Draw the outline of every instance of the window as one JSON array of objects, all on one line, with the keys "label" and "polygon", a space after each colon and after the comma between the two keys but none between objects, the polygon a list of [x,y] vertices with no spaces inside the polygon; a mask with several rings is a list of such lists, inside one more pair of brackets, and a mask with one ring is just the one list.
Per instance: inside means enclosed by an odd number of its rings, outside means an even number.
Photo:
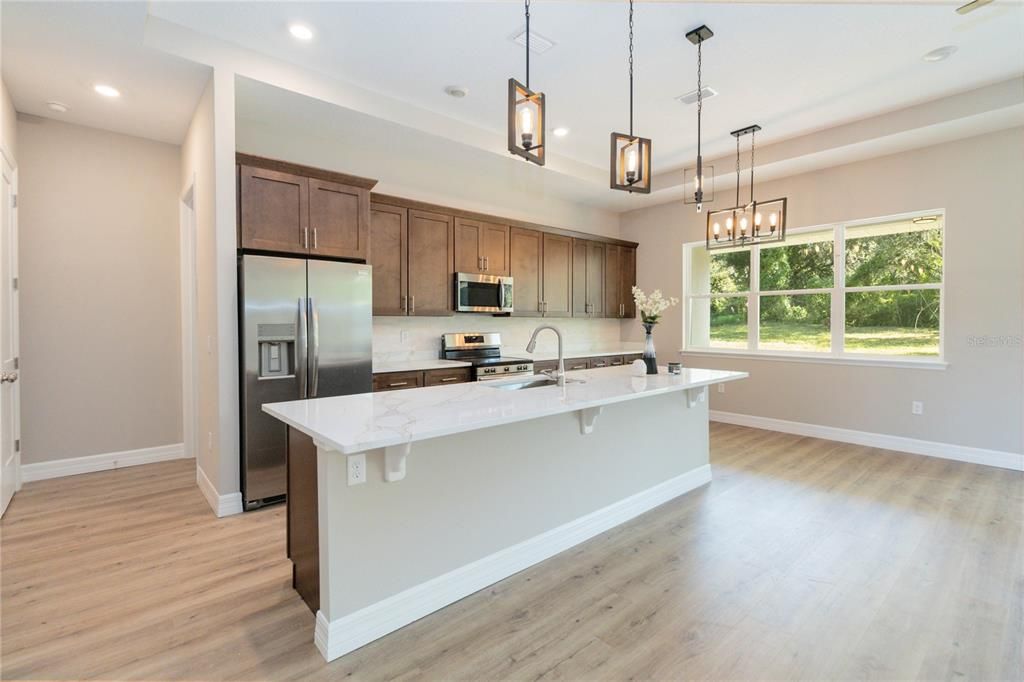
[{"label": "window", "polygon": [[790,231],[784,243],[742,249],[706,251],[701,242],[684,246],[685,296],[684,337],[687,350],[869,359],[938,360],[941,354],[941,319],[944,217],[940,211],[906,216]]}]

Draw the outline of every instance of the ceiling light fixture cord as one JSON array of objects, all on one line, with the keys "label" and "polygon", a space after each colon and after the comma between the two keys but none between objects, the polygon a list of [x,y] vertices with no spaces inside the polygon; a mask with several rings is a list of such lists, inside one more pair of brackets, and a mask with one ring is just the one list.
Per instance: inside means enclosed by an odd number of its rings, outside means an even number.
[{"label": "ceiling light fixture cord", "polygon": [[696,171],[698,186],[698,190],[703,190],[701,140],[702,100],[702,47],[703,39],[697,43],[698,50],[697,73],[697,129],[698,136],[697,163],[697,171]]},{"label": "ceiling light fixture cord", "polygon": [[530,0],[525,0],[526,41],[526,89],[529,90],[530,86],[530,10]]},{"label": "ceiling light fixture cord", "polygon": [[753,207],[754,199],[754,179],[755,157],[755,142],[756,130],[751,131],[751,157],[750,180],[750,203]]},{"label": "ceiling light fixture cord", "polygon": [[736,183],[736,196],[735,205],[739,207],[740,183],[740,175],[741,171],[740,162],[740,136],[736,134],[736,174],[737,178]]},{"label": "ceiling light fixture cord", "polygon": [[629,91],[630,113],[630,124],[629,133],[631,138],[634,133],[634,108],[633,104],[634,78],[634,37],[633,33],[634,19],[633,0],[629,0]]}]

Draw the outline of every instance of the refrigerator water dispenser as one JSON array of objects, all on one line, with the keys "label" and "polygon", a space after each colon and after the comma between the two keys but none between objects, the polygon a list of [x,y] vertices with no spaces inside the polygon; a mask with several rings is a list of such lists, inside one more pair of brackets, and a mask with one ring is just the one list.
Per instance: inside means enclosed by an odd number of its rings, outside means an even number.
[{"label": "refrigerator water dispenser", "polygon": [[293,377],[294,373],[293,363],[295,355],[294,325],[268,324],[258,325],[257,338],[259,350],[259,379],[267,379]]}]

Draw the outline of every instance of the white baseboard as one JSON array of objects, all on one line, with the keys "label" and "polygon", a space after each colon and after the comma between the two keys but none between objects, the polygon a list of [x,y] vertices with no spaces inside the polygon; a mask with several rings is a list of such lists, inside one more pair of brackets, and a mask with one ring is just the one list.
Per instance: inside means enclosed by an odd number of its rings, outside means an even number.
[{"label": "white baseboard", "polygon": [[243,511],[241,493],[237,492],[221,495],[206,475],[202,467],[197,464],[196,469],[196,483],[213,511],[218,518],[241,513]]},{"label": "white baseboard", "polygon": [[1024,454],[978,448],[923,440],[891,435],[804,423],[750,415],[711,410],[709,414],[710,420],[719,422],[861,445],[878,448],[1021,471],[1024,471]]},{"label": "white baseboard", "polygon": [[139,465],[191,457],[185,451],[182,443],[72,458],[20,465],[20,482],[28,482]]},{"label": "white baseboard", "polygon": [[396,594],[381,601],[330,622],[321,610],[317,612],[314,642],[325,659],[331,661],[454,602],[557,554],[687,492],[711,481],[710,465],[704,465],[625,499]]}]

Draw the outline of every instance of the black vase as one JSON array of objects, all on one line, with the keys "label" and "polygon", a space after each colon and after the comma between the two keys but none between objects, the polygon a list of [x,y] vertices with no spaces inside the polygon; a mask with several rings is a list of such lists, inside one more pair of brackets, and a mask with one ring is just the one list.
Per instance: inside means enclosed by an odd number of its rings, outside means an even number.
[{"label": "black vase", "polygon": [[643,355],[643,359],[647,368],[647,374],[651,375],[658,374],[658,368],[654,343],[652,334],[655,323],[641,323],[646,332],[646,338],[645,347]]}]

